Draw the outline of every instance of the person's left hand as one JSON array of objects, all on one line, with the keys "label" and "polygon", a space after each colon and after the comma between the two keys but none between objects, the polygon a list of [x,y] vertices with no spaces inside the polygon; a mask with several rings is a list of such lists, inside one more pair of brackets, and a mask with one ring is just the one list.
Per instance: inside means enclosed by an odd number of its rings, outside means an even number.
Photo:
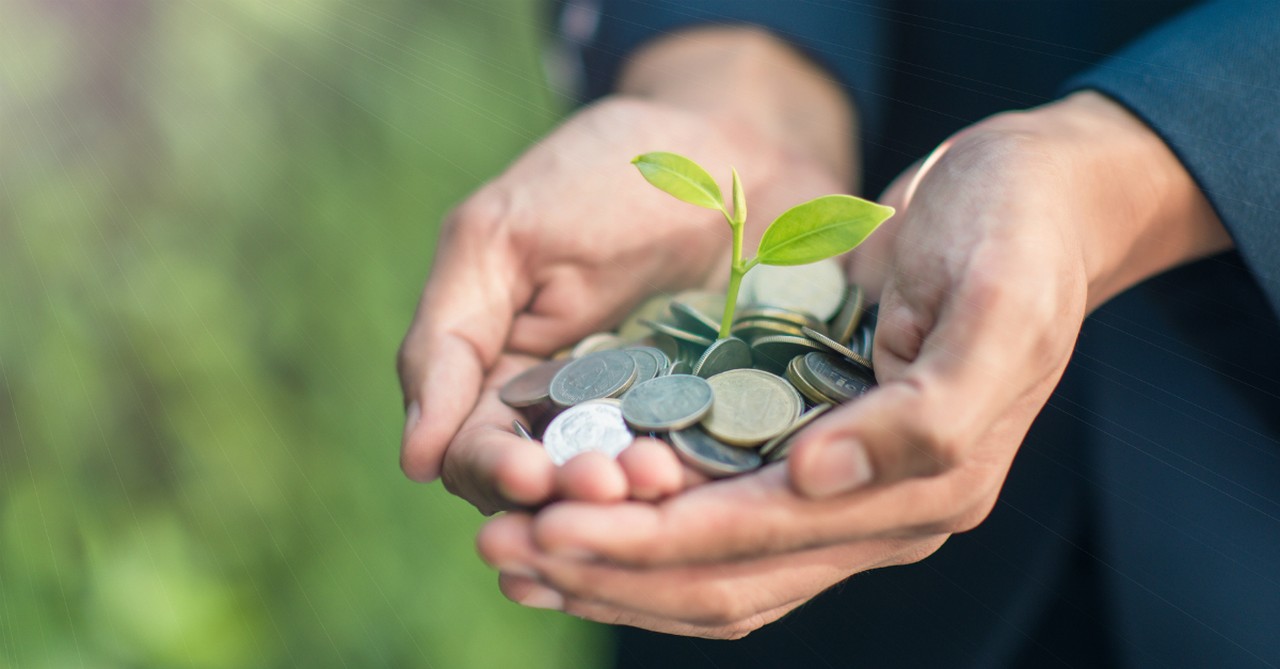
[{"label": "person's left hand", "polygon": [[991,511],[1018,446],[1061,376],[1087,309],[1153,272],[1223,248],[1230,242],[1190,177],[1159,139],[1119,106],[1088,92],[1031,112],[996,117],[956,135],[912,177],[901,179],[884,199],[901,211],[888,258],[857,258],[863,269],[882,267],[884,284],[874,355],[880,386],[856,402],[830,412],[801,434],[789,460],[748,476],[700,485],[656,504],[560,502],[534,515],[513,513],[491,520],[477,537],[481,556],[501,571],[500,586],[509,598],[529,606],[560,609],[585,618],[686,635],[734,639],[772,621],[857,571],[920,560],[937,550],[950,534],[974,528]]}]

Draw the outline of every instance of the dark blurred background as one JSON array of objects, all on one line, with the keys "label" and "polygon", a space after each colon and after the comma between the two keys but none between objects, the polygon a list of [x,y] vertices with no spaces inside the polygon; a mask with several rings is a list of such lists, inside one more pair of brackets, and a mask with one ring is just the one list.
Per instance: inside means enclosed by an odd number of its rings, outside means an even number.
[{"label": "dark blurred background", "polygon": [[0,0],[0,667],[587,667],[600,664],[601,631],[560,615],[523,610],[499,596],[495,576],[475,557],[472,540],[481,517],[439,488],[408,483],[396,466],[402,416],[392,360],[427,271],[441,215],[553,124],[569,105],[546,85],[540,59],[550,36],[545,6],[530,0]]}]

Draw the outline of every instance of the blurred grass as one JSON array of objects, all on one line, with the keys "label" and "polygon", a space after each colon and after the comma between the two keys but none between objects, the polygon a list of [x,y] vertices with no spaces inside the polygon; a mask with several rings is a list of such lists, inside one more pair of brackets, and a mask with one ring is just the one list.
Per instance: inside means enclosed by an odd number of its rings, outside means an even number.
[{"label": "blurred grass", "polygon": [[545,87],[537,58],[547,35],[545,8],[531,0],[279,0],[0,0],[0,667],[582,667],[600,665],[601,631],[566,617],[520,609],[499,596],[495,577],[473,554],[478,514],[440,489],[403,480],[395,462],[402,420],[392,358],[417,298],[441,214],[553,124],[567,106]]}]

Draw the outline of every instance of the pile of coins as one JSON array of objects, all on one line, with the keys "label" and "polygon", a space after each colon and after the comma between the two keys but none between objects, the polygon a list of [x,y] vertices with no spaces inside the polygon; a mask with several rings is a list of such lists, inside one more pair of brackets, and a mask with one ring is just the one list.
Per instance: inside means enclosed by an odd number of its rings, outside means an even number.
[{"label": "pile of coins", "polygon": [[530,427],[518,420],[512,425],[517,434],[541,443],[557,466],[588,450],[616,457],[639,433],[665,440],[685,463],[713,478],[745,473],[786,457],[794,434],[833,406],[857,399],[876,384],[871,359],[876,310],[866,305],[863,289],[846,283],[842,270],[833,260],[796,267],[758,267],[743,283],[730,337],[717,337],[726,297],[701,290],[651,298],[623,322],[616,332],[592,334],[553,358],[518,375],[500,389],[500,400],[521,412]]}]

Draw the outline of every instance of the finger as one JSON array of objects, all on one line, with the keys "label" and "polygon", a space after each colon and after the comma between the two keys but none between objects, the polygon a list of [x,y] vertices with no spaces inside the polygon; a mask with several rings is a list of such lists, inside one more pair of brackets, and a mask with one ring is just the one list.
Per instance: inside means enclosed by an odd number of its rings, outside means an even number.
[{"label": "finger", "polygon": [[451,216],[411,326],[399,352],[398,367],[408,418],[402,439],[401,466],[407,476],[418,481],[429,481],[440,475],[443,451],[475,404],[487,369],[496,361],[509,332],[513,313],[527,300],[532,287],[518,279],[519,268],[501,231],[501,206],[492,202],[492,197],[478,193]]},{"label": "finger", "polygon": [[777,463],[751,475],[707,483],[657,503],[625,502],[606,506],[562,501],[540,512],[534,521],[534,541],[539,549],[548,554],[580,560],[597,560],[621,566],[653,567],[704,564],[740,559],[750,559],[858,540],[916,537],[971,529],[975,513],[985,513],[982,502],[998,488],[999,479],[984,470],[963,470],[941,477],[913,479],[885,488],[872,487],[843,497],[815,500],[798,495],[788,483],[785,463]]},{"label": "finger", "polygon": [[570,598],[564,602],[562,610],[569,614],[583,619],[610,625],[623,625],[673,635],[719,640],[734,640],[742,638],[765,625],[780,619],[803,603],[799,601],[767,611],[754,614],[741,620],[721,625],[699,625],[635,612],[611,605]]},{"label": "finger", "polygon": [[511,428],[512,421],[518,418],[518,414],[499,400],[496,389],[508,379],[535,363],[535,359],[504,356],[496,366],[473,412],[467,419],[445,453],[442,479],[447,489],[472,503],[483,513],[489,514],[502,510],[542,504],[551,499],[554,489],[556,469],[541,445],[515,435]]},{"label": "finger", "polygon": [[656,501],[703,482],[708,479],[682,465],[670,446],[655,439],[638,438],[635,443],[620,454],[617,461],[627,476],[631,499],[643,501]]},{"label": "finger", "polygon": [[[942,293],[942,300],[898,288],[910,278],[894,278],[881,308],[875,352],[879,377],[891,381],[874,397],[875,412],[862,407],[843,413],[840,423],[824,423],[831,429],[811,431],[798,439],[791,456],[792,480],[798,491],[815,498],[837,495],[871,484],[886,485],[911,477],[934,476],[964,464],[992,465],[978,449],[992,426],[1014,418],[1026,428],[1066,366],[1073,343],[1071,314],[1054,313],[1058,302],[1026,287],[1047,285],[1035,279],[1013,287],[1003,276],[1034,277],[1034,270],[1022,262],[996,258],[977,258],[963,271],[956,287]],[[1006,465],[1012,450],[994,452]]]},{"label": "finger", "polygon": [[770,611],[791,608],[857,572],[887,565],[919,560],[938,549],[945,537],[927,537],[922,539],[861,542],[746,561],[676,568],[638,569],[561,558],[540,553],[532,540],[530,518],[522,516],[497,518],[483,528],[477,544],[487,562],[505,565],[509,573],[526,575],[559,594],[566,601],[588,602],[663,620],[704,627],[720,627],[738,624]]},{"label": "finger", "polygon": [[555,488],[559,498],[601,503],[606,503],[624,500],[628,494],[628,483],[626,475],[616,460],[602,453],[596,452],[586,452],[572,458],[555,470]]},{"label": "finger", "polygon": [[610,605],[583,600],[566,599],[562,594],[530,577],[503,573],[499,577],[499,588],[503,595],[514,602],[530,608],[558,610],[586,620],[611,625],[624,625],[672,635],[726,640],[740,638],[764,625],[779,619],[803,602],[796,602],[728,625],[712,626],[696,625],[643,614]]}]

